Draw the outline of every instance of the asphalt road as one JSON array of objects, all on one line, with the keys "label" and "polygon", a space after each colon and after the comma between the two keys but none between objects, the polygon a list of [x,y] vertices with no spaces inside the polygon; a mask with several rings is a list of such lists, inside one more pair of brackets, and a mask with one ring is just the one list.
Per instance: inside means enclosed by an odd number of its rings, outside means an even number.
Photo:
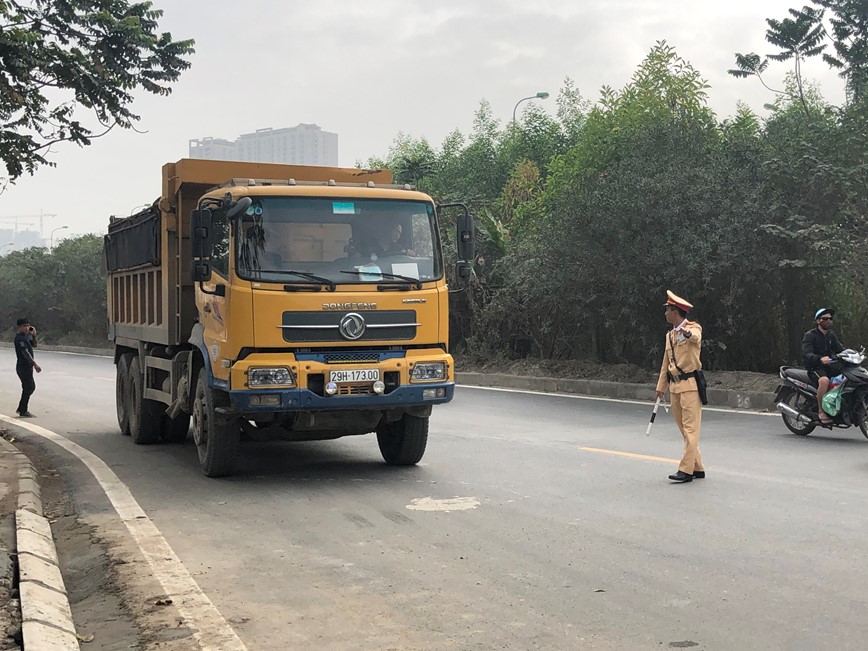
[{"label": "asphalt road", "polygon": [[[644,436],[651,405],[460,388],[453,403],[434,409],[427,454],[418,468],[396,469],[383,464],[373,436],[314,443],[245,444],[239,474],[223,481],[202,477],[193,444],[137,447],[118,433],[114,411],[114,370],[110,359],[40,352],[43,369],[31,406],[38,423],[93,452],[114,470],[248,649],[825,649],[864,649],[868,615],[868,515],[868,443],[857,429],[799,437],[789,434],[778,416],[705,411],[701,444],[709,478],[680,486],[666,481],[680,454],[681,437],[662,409],[650,438]],[[13,416],[18,394],[12,350],[0,350],[1,413]],[[83,497],[77,507],[82,512],[105,507]]]}]

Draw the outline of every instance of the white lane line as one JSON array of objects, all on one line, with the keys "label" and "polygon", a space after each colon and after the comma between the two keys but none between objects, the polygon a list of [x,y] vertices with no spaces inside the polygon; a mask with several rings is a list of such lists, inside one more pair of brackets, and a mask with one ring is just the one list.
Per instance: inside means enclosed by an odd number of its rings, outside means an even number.
[{"label": "white lane line", "polygon": [[37,352],[46,353],[65,355],[80,356],[85,356],[99,358],[107,358],[112,359],[114,355],[110,354],[105,354],[105,355],[90,353],[84,353],[65,351],[51,350],[41,349],[37,348]]},{"label": "white lane line", "polygon": [[474,497],[457,497],[443,499],[435,499],[430,497],[418,498],[413,499],[410,504],[406,505],[406,509],[421,511],[432,511],[447,512],[468,510],[477,508],[480,504],[479,500]]},{"label": "white lane line", "polygon": [[[643,405],[648,405],[650,401],[644,401],[569,394],[493,387],[485,387],[472,385],[458,384],[462,389],[472,389],[547,396],[585,400]],[[703,407],[703,411],[770,417],[777,417],[781,414],[774,412],[761,412],[757,411],[727,408]],[[112,358],[112,355],[101,355],[60,351],[44,351],[60,354],[87,356],[102,358]]]},{"label": "white lane line", "polygon": [[56,377],[65,379],[80,380],[90,381],[93,380],[106,381],[115,382],[115,377],[106,377],[94,376],[90,377],[86,376],[71,375],[60,371],[48,371],[45,375],[49,377]]},{"label": "white lane line", "polygon": [[127,487],[99,457],[63,436],[34,424],[0,414],[0,420],[22,427],[62,447],[79,458],[92,473],[106,494],[112,505],[132,536],[166,594],[170,597],[187,624],[194,628],[194,636],[203,651],[246,651],[246,647],[210,600],[200,588],[153,523],[138,504]]},{"label": "white lane line", "polygon": [[[654,402],[650,400],[646,401],[570,394],[492,387],[484,387],[472,385],[458,384],[461,389],[470,389],[494,391],[532,395],[539,395],[580,400],[586,400],[639,405],[653,407]],[[702,411],[726,413],[755,416],[774,417],[778,417],[781,415],[776,412],[763,412],[726,408],[703,407]]]}]

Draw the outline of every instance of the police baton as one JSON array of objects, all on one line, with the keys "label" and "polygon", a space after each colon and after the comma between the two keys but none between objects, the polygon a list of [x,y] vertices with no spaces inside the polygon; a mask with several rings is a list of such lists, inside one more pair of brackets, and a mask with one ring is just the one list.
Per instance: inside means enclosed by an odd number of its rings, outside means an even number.
[{"label": "police baton", "polygon": [[[661,404],[661,399],[662,398],[658,397],[655,402],[650,419],[648,426],[646,430],[646,436],[650,436],[651,429],[654,423],[659,408]],[[668,407],[664,404],[664,409],[668,412]]]}]

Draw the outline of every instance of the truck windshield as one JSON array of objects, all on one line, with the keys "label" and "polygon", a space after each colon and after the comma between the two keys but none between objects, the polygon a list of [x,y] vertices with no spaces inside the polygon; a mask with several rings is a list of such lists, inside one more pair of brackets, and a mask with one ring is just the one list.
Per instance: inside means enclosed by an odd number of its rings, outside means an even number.
[{"label": "truck windshield", "polygon": [[[342,283],[376,283],[393,275],[426,281],[439,279],[442,275],[442,262],[433,205],[422,201],[344,199],[299,197],[258,197],[236,221],[236,272],[241,278],[271,282],[319,282],[326,280]],[[317,276],[321,281],[305,280],[299,273]]]}]

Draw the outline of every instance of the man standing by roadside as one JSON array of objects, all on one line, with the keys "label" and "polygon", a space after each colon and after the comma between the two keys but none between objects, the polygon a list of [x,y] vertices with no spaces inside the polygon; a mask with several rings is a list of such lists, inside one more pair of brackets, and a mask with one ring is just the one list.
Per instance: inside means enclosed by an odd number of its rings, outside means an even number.
[{"label": "man standing by roadside", "polygon": [[700,324],[687,320],[687,314],[693,305],[667,290],[665,319],[672,328],[666,338],[664,356],[656,389],[658,399],[662,398],[668,389],[673,416],[685,441],[685,451],[677,472],[668,478],[673,481],[683,483],[706,477],[699,447],[702,405],[695,372],[701,369],[700,357],[702,330]]},{"label": "man standing by roadside", "polygon": [[17,361],[16,366],[16,372],[21,381],[22,389],[22,395],[17,410],[19,417],[26,418],[35,417],[28,409],[29,400],[36,387],[33,372],[41,373],[41,368],[34,358],[34,348],[38,346],[36,330],[27,319],[17,319],[17,331],[14,340]]}]

